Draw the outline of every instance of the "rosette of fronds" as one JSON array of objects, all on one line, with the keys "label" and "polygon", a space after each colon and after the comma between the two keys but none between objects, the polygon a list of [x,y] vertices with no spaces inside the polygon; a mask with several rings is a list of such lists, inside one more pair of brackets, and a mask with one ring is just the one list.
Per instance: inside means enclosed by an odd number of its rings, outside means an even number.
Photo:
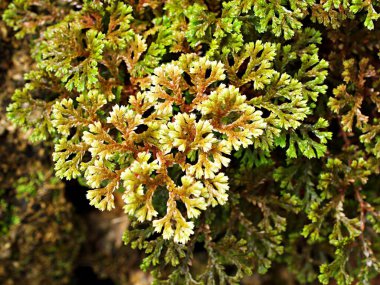
[{"label": "rosette of fronds", "polygon": [[[163,231],[164,239],[173,238],[178,242],[186,242],[193,231],[194,223],[189,220],[199,216],[201,210],[205,210],[209,205],[224,204],[227,198],[228,180],[221,167],[228,167],[230,151],[253,143],[253,138],[262,135],[265,124],[260,112],[246,102],[246,98],[234,85],[226,86],[220,82],[226,79],[222,63],[191,55],[181,57],[178,61],[156,68],[150,80],[153,84],[147,90],[131,95],[125,105],[113,104],[112,109],[107,109],[107,101],[96,89],[75,99],[83,104],[75,104],[72,99],[65,99],[55,103],[53,110],[53,123],[63,136],[56,145],[56,150],[53,155],[58,176],[72,179],[83,173],[88,185],[94,188],[87,193],[90,203],[102,210],[114,208],[114,191],[122,191],[126,212],[135,216],[141,222],[153,220],[153,224],[157,232]],[[155,201],[164,191],[167,198],[165,202],[167,208],[165,215],[159,215]],[[185,206],[186,212],[180,211],[179,204]],[[72,128],[77,130],[73,137],[69,132]]]}]

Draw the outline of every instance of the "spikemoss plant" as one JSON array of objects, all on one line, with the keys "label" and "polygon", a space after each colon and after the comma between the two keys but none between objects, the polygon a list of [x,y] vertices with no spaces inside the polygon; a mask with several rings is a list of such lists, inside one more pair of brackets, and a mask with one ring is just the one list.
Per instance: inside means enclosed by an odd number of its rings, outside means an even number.
[{"label": "spikemoss plant", "polygon": [[[378,200],[380,143],[379,110],[379,39],[376,24],[380,3],[376,1],[277,1],[246,0],[218,1],[137,1],[105,0],[74,2],[70,1],[20,0],[10,4],[2,18],[22,36],[31,38],[31,52],[37,66],[25,76],[28,84],[16,91],[8,108],[9,119],[32,132],[32,141],[51,140],[55,145],[54,156],[56,176],[67,179],[81,179],[91,189],[86,193],[90,204],[103,211],[115,208],[115,195],[120,195],[132,222],[124,237],[124,242],[147,252],[141,268],[151,270],[157,284],[237,284],[244,276],[253,274],[253,269],[265,274],[273,261],[287,264],[301,283],[320,282],[327,285],[332,278],[339,284],[350,284],[355,281],[367,284],[379,271],[378,253],[379,209]],[[355,45],[359,38],[369,45]],[[197,259],[203,266],[191,266]]]}]

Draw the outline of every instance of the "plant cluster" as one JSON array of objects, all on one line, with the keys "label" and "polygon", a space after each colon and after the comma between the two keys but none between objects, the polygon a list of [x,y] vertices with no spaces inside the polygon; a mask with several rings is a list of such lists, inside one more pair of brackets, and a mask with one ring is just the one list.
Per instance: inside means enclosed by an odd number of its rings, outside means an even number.
[{"label": "plant cluster", "polygon": [[46,140],[54,143],[55,175],[63,179],[78,179],[89,188],[87,195],[90,204],[103,211],[121,206],[132,222],[123,237],[124,242],[147,253],[140,268],[151,271],[156,284],[238,284],[242,278],[256,271],[263,274],[275,263],[286,264],[301,284],[317,282],[328,284],[333,279],[340,285],[354,283],[367,284],[379,274],[380,208],[378,196],[380,157],[379,90],[380,74],[378,18],[379,1],[292,0],[170,1],[132,1],[110,0],[85,1],[18,0],[11,3],[3,14],[4,21],[15,30],[18,38],[28,37],[35,66],[25,75],[26,85],[14,92],[8,111],[8,118],[31,133],[30,141]]},{"label": "plant cluster", "polygon": [[[4,22],[0,21],[0,52],[1,56],[0,71],[0,195],[0,283],[8,285],[17,284],[62,284],[70,280],[70,275],[73,269],[73,262],[77,255],[82,242],[82,231],[75,220],[73,209],[64,196],[64,184],[55,177],[48,159],[49,155],[47,146],[32,146],[25,135],[6,119],[6,107],[10,102],[9,94],[13,93],[16,87],[22,83],[23,74],[29,70],[31,65],[28,49],[28,45],[23,42],[15,40]],[[0,11],[4,10],[7,6],[5,2],[0,2]]]}]

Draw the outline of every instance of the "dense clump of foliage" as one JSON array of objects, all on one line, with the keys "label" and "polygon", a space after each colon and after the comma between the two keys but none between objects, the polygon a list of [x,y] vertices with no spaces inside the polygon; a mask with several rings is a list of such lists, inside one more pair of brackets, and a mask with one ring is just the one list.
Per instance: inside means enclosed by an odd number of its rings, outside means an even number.
[{"label": "dense clump of foliage", "polygon": [[152,272],[155,284],[238,284],[242,278],[255,272],[264,273],[275,263],[286,264],[301,284],[328,283],[333,280],[339,284],[369,284],[379,273],[380,220],[379,179],[380,162],[380,58],[380,37],[378,24],[380,1],[278,0],[185,1],[133,1],[111,0],[83,1],[19,0],[11,2],[3,15],[4,21],[15,30],[17,39],[27,37],[35,64],[25,76],[26,86],[15,91],[7,110],[9,119],[31,133],[30,140],[52,142],[56,176],[63,179],[77,179],[88,188],[87,196],[89,203],[102,211],[122,207],[132,222],[123,237],[125,243],[146,253],[140,268]]},{"label": "dense clump of foliage", "polygon": [[[26,41],[22,42],[14,39],[3,21],[0,22],[0,166],[0,284],[12,285],[17,284],[37,285],[42,284],[63,284],[69,282],[74,268],[74,261],[77,257],[83,240],[83,230],[75,214],[72,206],[66,199],[64,193],[64,184],[55,177],[50,161],[50,152],[47,144],[32,145],[28,140],[27,135],[20,131],[6,119],[6,108],[10,101],[10,96],[22,82],[23,74],[29,70],[31,62]],[[6,2],[0,2],[0,13],[7,7]]]}]

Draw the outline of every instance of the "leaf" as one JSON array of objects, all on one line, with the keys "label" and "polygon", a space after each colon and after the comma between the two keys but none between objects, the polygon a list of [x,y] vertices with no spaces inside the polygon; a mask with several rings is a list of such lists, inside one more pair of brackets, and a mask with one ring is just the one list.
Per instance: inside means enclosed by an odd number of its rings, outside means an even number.
[{"label": "leaf", "polygon": [[[264,43],[258,40],[258,41],[245,44],[240,52],[231,55],[232,62],[231,66],[229,62],[230,61],[229,57],[225,57],[224,61],[229,79],[233,85],[239,87],[249,82],[252,82],[254,89],[259,90],[264,89],[265,86],[271,84],[271,78],[274,76],[275,72],[272,68],[273,61],[276,54],[276,46],[271,43]],[[240,75],[241,71],[245,72]]]}]

